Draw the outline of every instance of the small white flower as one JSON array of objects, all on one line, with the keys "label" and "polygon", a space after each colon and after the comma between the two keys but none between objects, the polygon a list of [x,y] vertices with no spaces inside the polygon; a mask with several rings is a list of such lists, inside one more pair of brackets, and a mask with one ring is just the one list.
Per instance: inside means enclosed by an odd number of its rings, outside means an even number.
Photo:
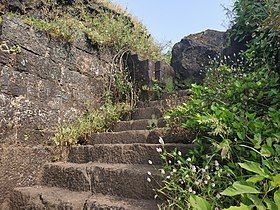
[{"label": "small white flower", "polygon": [[170,179],[170,176],[166,176],[166,179]]},{"label": "small white flower", "polygon": [[203,182],[206,184],[208,184],[208,181],[206,180]]},{"label": "small white flower", "polygon": [[210,180],[211,178],[208,174],[206,178],[208,180]]},{"label": "small white flower", "polygon": [[159,154],[160,153],[162,152],[162,148],[156,148],[156,150]]},{"label": "small white flower", "polygon": [[160,172],[163,176],[165,174],[165,170],[164,169],[160,169]]},{"label": "small white flower", "polygon": [[151,165],[154,163],[150,160],[148,160],[148,163]]},{"label": "small white flower", "polygon": [[219,162],[217,160],[213,161],[215,162],[215,166],[219,167],[217,166],[219,166]]},{"label": "small white flower", "polygon": [[194,194],[196,194],[196,191],[191,192]]},{"label": "small white flower", "polygon": [[189,192],[193,192],[192,188],[190,186],[189,191]]},{"label": "small white flower", "polygon": [[191,167],[192,172],[196,172],[196,167],[194,166]]},{"label": "small white flower", "polygon": [[164,141],[162,137],[159,137],[159,143],[162,145],[164,145]]},{"label": "small white flower", "polygon": [[151,178],[148,177],[147,180],[149,182],[151,182]]},{"label": "small white flower", "polygon": [[173,162],[170,160],[167,162],[170,164]]},{"label": "small white flower", "polygon": [[215,183],[211,183],[213,184],[210,186],[215,187]]},{"label": "small white flower", "polygon": [[182,156],[182,155],[181,151],[178,151],[178,155],[181,156]]},{"label": "small white flower", "polygon": [[151,176],[151,172],[149,171],[146,173],[150,176]]},{"label": "small white flower", "polygon": [[187,162],[190,162],[191,160],[191,158],[187,158]]},{"label": "small white flower", "polygon": [[172,171],[175,173],[177,172],[177,169],[174,168]]}]

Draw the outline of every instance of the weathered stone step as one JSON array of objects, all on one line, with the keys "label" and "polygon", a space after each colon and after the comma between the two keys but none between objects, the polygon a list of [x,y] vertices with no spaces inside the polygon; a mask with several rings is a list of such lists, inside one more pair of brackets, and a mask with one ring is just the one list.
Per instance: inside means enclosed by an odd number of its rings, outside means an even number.
[{"label": "weathered stone step", "polygon": [[122,144],[139,143],[148,143],[148,139],[150,132],[149,130],[132,130],[132,131],[112,132],[96,133],[91,135],[89,139],[87,140],[87,144],[119,144],[124,143]]},{"label": "weathered stone step", "polygon": [[144,108],[138,108],[134,110],[131,114],[131,118],[132,120],[149,119],[160,118],[164,115],[163,114],[160,108],[154,107],[148,107]]},{"label": "weathered stone step", "polygon": [[164,100],[155,100],[153,101],[141,101],[137,102],[136,107],[141,108],[153,107],[160,108],[164,108],[166,105],[166,101]]},{"label": "weathered stone step", "polygon": [[162,98],[164,100],[172,99],[174,97],[182,98],[186,98],[190,95],[190,91],[188,90],[180,90],[170,93],[167,92],[163,93]]},{"label": "weathered stone step", "polygon": [[157,144],[160,136],[161,137],[162,137],[166,143],[190,143],[195,137],[195,135],[190,132],[186,131],[184,132],[186,133],[178,133],[166,130],[167,129],[161,128],[157,128],[159,129],[147,130],[133,130],[117,132],[111,132],[97,133],[93,134],[88,138],[86,140],[86,144],[90,145],[99,144],[123,144],[142,143],[146,143]]},{"label": "weathered stone step", "polygon": [[[148,160],[152,160],[153,163],[157,165],[161,165],[162,163],[158,150],[163,147],[159,144],[100,144],[92,146],[79,146],[71,147],[69,152],[68,161],[75,163],[99,162],[108,163],[115,163],[138,164],[147,164]],[[184,154],[187,154],[189,150],[193,148],[193,144],[165,144],[165,149],[170,152],[176,148]]]},{"label": "weathered stone step", "polygon": [[[78,164],[57,162],[59,163],[50,163],[45,165],[42,178],[42,184],[46,186],[64,188],[73,191],[90,191],[94,194],[99,193],[106,195],[118,196],[123,197],[137,199],[153,199],[154,195],[153,189],[158,188],[161,178],[154,166],[148,165],[116,164],[94,163]],[[151,182],[147,182],[147,178],[150,176],[146,173],[149,171],[153,174],[153,178]]]},{"label": "weathered stone step", "polygon": [[112,130],[115,132],[125,131],[130,130],[145,130],[151,128],[158,127],[156,128],[161,128],[165,126],[165,122],[163,118],[159,118],[161,119],[144,119],[138,120],[124,121],[120,121],[118,122],[114,125]]},{"label": "weathered stone step", "polygon": [[106,196],[101,194],[92,195],[91,192],[75,192],[59,188],[50,187],[34,186],[35,187],[16,188],[11,195],[11,200],[9,209],[5,210],[47,210],[91,210],[158,210],[157,203],[155,200],[126,199],[119,197],[110,196]]}]

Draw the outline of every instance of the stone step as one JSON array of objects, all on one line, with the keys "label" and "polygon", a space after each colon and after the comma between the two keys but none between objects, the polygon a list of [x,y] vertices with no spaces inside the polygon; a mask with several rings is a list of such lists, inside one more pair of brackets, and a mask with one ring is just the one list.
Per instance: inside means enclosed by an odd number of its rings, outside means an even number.
[{"label": "stone step", "polygon": [[[115,163],[138,164],[147,164],[148,160],[152,160],[153,163],[157,165],[161,165],[162,163],[159,152],[156,150],[163,147],[159,144],[99,144],[92,146],[89,145],[85,146],[75,146],[70,148],[68,159],[69,162],[78,163],[96,162],[109,163]],[[172,151],[176,148],[184,154],[187,154],[190,149],[193,149],[193,144],[165,144],[165,149],[168,151]]]},{"label": "stone step", "polygon": [[125,131],[130,130],[144,130],[157,127],[157,128],[161,128],[165,126],[165,122],[163,118],[159,118],[161,119],[144,119],[138,120],[124,121],[120,121],[118,122],[114,125],[112,130],[115,132]]},{"label": "stone step", "polygon": [[180,90],[170,93],[168,92],[164,92],[162,96],[162,100],[168,100],[174,98],[172,97],[181,98],[186,98],[190,95],[190,91],[188,90]]},{"label": "stone step", "polygon": [[[95,163],[91,163],[81,164],[57,162],[59,163],[49,163],[45,165],[42,178],[42,184],[49,187],[57,187],[67,189],[73,191],[90,191],[94,194],[99,193],[106,195],[118,196],[127,198],[138,199],[153,199],[155,194],[153,190],[159,187],[161,178],[154,166],[150,165],[115,164]],[[149,183],[146,179],[150,176],[146,173],[149,171],[154,175]]]},{"label": "stone step", "polygon": [[96,144],[118,144],[143,143],[147,143],[150,132],[149,130],[132,130],[132,131],[112,132],[96,133],[91,135],[87,140],[87,144],[91,145]]},{"label": "stone step", "polygon": [[138,108],[134,110],[131,114],[131,119],[133,120],[148,119],[161,118],[163,115],[162,110],[160,108],[154,107],[148,107],[144,108]]},{"label": "stone step", "polygon": [[156,128],[158,129],[148,130],[133,130],[117,132],[111,132],[97,133],[93,134],[85,140],[87,145],[102,144],[122,144],[145,143],[153,143],[157,144],[160,136],[161,137],[162,137],[166,143],[188,143],[192,142],[196,135],[192,133],[187,131],[184,131],[184,133],[178,133],[171,131],[166,130],[168,129],[162,128]]},{"label": "stone step", "polygon": [[164,100],[155,100],[153,101],[141,101],[137,102],[136,107],[141,108],[153,107],[160,108],[165,108],[166,104],[166,101]]},{"label": "stone step", "polygon": [[91,192],[75,192],[59,188],[36,186],[32,186],[34,187],[16,188],[11,195],[11,200],[10,205],[8,210],[50,210],[105,210],[158,210],[157,201],[153,200],[127,199],[119,197],[110,196],[106,196],[101,194],[96,194],[92,195]]}]

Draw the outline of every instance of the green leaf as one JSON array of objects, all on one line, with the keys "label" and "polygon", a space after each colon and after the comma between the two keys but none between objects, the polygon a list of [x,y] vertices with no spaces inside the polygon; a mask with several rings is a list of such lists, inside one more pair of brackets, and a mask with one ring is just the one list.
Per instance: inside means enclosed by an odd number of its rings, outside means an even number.
[{"label": "green leaf", "polygon": [[278,208],[279,210],[280,208],[280,189],[278,189],[274,194],[274,201]]},{"label": "green leaf", "polygon": [[247,196],[257,208],[259,210],[266,210],[266,208],[263,203],[261,199],[259,198],[258,197],[258,196],[251,194],[247,195]]},{"label": "green leaf", "polygon": [[211,210],[211,206],[205,199],[195,195],[191,195],[189,199],[189,201],[194,210]]},{"label": "green leaf", "polygon": [[273,185],[276,187],[280,187],[280,174],[276,174],[278,175],[272,177],[273,181]]},{"label": "green leaf", "polygon": [[238,163],[242,168],[255,173],[261,176],[268,178],[270,177],[261,166],[260,164],[255,162],[249,161],[248,161],[244,163]]},{"label": "green leaf", "polygon": [[244,194],[256,194],[260,193],[259,191],[254,188],[254,187],[249,184],[245,182],[234,182],[233,185],[224,190],[221,194],[227,196],[234,196]]},{"label": "green leaf", "polygon": [[260,150],[262,156],[265,157],[270,157],[272,155],[273,151],[272,147],[268,147],[267,145],[263,145],[261,148],[261,152]]},{"label": "green leaf", "polygon": [[261,181],[266,178],[264,176],[256,175],[255,175],[246,180],[246,182],[256,183]]},{"label": "green leaf", "polygon": [[269,210],[275,210],[279,209],[276,204],[272,201],[270,199],[267,198],[263,201],[266,203],[267,207],[266,209]]},{"label": "green leaf", "polygon": [[238,135],[239,139],[244,140],[245,138],[245,133],[243,132],[237,132],[237,137]]},{"label": "green leaf", "polygon": [[242,202],[241,204],[238,208],[238,206],[233,206],[229,208],[223,210],[251,210],[251,207],[248,206],[243,204]]}]

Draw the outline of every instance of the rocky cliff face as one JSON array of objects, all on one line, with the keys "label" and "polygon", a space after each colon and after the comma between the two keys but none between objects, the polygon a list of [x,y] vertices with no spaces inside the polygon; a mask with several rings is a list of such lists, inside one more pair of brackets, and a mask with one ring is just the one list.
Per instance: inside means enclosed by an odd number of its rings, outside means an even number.
[{"label": "rocky cliff face", "polygon": [[72,119],[89,108],[96,107],[99,103],[102,96],[106,90],[107,80],[113,58],[111,51],[102,51],[90,44],[85,37],[72,43],[63,42],[63,41],[51,38],[47,33],[37,30],[21,22],[19,19],[5,16],[2,24],[0,60],[0,142],[11,143],[19,142],[22,144],[39,144],[46,140],[51,133],[54,125]]},{"label": "rocky cliff face", "polygon": [[179,43],[175,44],[172,50],[172,56],[171,65],[174,69],[176,73],[177,78],[182,81],[183,80],[187,80],[190,82],[194,82],[201,83],[204,77],[204,73],[203,70],[206,65],[208,65],[210,60],[219,55],[222,51],[226,42],[226,33],[212,30],[207,30],[200,33],[187,36],[182,39]]}]

